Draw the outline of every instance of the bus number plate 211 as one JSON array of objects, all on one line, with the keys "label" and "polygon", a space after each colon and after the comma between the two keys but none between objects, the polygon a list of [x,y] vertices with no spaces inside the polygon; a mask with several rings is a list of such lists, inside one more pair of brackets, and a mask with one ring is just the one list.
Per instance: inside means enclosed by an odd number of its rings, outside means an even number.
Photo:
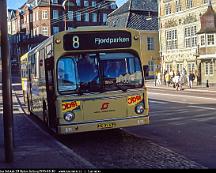
[{"label": "bus number plate 211", "polygon": [[97,128],[102,129],[108,128],[112,128],[116,127],[116,123],[99,123],[98,125],[97,123]]}]

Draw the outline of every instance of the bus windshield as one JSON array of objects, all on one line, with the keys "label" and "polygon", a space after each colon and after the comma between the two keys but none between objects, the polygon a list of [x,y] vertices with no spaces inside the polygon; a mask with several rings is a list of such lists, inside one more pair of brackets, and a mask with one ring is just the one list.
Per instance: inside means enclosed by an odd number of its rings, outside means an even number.
[{"label": "bus windshield", "polygon": [[143,87],[143,78],[141,68],[141,63],[137,57],[130,53],[106,53],[88,54],[87,53],[74,56],[66,56],[60,58],[57,64],[58,88],[59,93],[70,92],[75,93],[80,92],[84,93],[91,92],[112,91],[121,89],[122,90],[133,88]]}]

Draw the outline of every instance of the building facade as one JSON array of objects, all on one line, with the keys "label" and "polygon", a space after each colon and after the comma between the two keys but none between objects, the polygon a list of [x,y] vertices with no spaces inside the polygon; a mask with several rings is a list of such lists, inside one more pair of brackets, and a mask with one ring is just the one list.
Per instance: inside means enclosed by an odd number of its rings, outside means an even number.
[{"label": "building facade", "polygon": [[19,63],[19,57],[43,41],[43,40],[56,33],[65,30],[71,30],[74,28],[81,26],[90,26],[105,25],[106,23],[108,14],[117,8],[115,2],[110,2],[106,0],[29,0],[17,10],[10,10],[10,16],[8,19],[8,25],[10,28],[11,38],[10,36],[11,48],[11,57]]},{"label": "building facade", "polygon": [[133,28],[139,31],[141,36],[142,59],[142,63],[145,71],[145,77],[148,78],[153,78],[155,74],[155,71],[159,70],[160,68],[159,42],[158,21],[158,15],[157,0],[129,0],[119,8],[111,13],[108,17],[108,21],[107,22],[108,26],[117,27]]},{"label": "building facade", "polygon": [[[160,0],[159,3],[159,15],[160,27],[159,31],[160,45],[160,54],[162,62],[162,71],[168,70],[168,72],[173,71],[176,73],[179,71],[180,73],[184,71],[188,74],[192,71],[195,75],[197,84],[210,85],[214,85],[216,82],[216,66],[215,62],[216,56],[216,48],[215,50],[216,42],[215,13],[213,9],[216,9],[216,0]],[[210,31],[207,26],[212,23]]]}]

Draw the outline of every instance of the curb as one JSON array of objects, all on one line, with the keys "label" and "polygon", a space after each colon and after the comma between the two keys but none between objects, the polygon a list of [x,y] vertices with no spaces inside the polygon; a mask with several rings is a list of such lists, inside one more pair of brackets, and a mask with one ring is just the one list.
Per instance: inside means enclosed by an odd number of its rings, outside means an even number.
[{"label": "curb", "polygon": [[[216,87],[215,90],[211,90],[203,88],[204,89],[196,89],[196,87],[192,88],[193,89],[189,88],[184,88],[183,86],[184,91],[200,92],[204,92],[203,91],[212,93],[216,93]],[[173,88],[172,87],[168,87],[158,86],[146,85],[147,88],[162,89],[169,90],[173,90]]]}]

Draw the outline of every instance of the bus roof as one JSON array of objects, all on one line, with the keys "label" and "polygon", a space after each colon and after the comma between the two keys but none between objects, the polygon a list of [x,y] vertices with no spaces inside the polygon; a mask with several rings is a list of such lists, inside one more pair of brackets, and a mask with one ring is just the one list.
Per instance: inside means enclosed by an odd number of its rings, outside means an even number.
[{"label": "bus roof", "polygon": [[56,35],[56,36],[64,32],[67,33],[73,32],[86,31],[96,31],[100,32],[104,31],[117,30],[121,30],[128,31],[126,30],[131,31],[138,32],[140,31],[130,28],[117,27],[103,26],[82,26],[80,27],[74,28],[73,30],[69,30],[60,32],[54,35]]}]

